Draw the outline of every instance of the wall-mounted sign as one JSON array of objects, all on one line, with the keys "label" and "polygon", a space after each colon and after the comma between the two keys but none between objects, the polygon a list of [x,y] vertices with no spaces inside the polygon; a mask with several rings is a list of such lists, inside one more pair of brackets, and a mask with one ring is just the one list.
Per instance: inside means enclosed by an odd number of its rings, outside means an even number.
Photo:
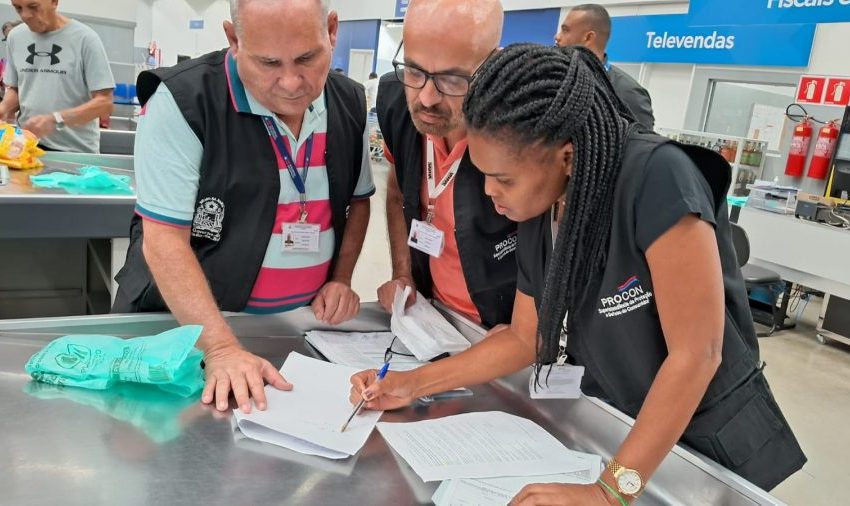
[{"label": "wall-mounted sign", "polygon": [[401,18],[405,17],[410,1],[411,0],[396,0],[396,10],[395,14],[396,18]]},{"label": "wall-mounted sign", "polygon": [[800,79],[797,90],[796,102],[804,104],[810,104],[845,107],[850,105],[850,78],[846,77],[837,77],[804,75]]},{"label": "wall-mounted sign", "polygon": [[609,60],[616,62],[711,64],[763,66],[808,66],[815,32],[815,25],[747,26],[691,26],[688,14],[678,15],[628,16],[612,18],[612,35],[608,47]]},{"label": "wall-mounted sign", "polygon": [[845,107],[850,105],[850,78],[830,78],[827,82],[826,86],[824,102],[825,105],[829,105]]},{"label": "wall-mounted sign", "polygon": [[189,23],[189,29],[192,30],[203,30],[204,28],[204,21],[203,19],[199,19],[197,20],[190,20]]},{"label": "wall-mounted sign", "polygon": [[808,24],[846,22],[850,21],[850,0],[691,0],[689,9],[690,25],[742,25],[756,20],[760,24]]}]

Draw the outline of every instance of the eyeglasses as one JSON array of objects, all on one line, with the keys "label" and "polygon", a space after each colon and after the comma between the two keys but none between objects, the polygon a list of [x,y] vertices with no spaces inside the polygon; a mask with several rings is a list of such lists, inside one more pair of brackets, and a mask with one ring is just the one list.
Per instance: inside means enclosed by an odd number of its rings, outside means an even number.
[{"label": "eyeglasses", "polygon": [[411,357],[415,357],[415,355],[408,353],[403,353],[395,351],[392,349],[397,339],[397,336],[394,336],[390,344],[387,348],[384,355],[384,363],[391,362],[389,361],[395,356]]},{"label": "eyeglasses", "polygon": [[[408,87],[416,89],[423,89],[429,80],[433,81],[436,88],[443,95],[454,97],[464,97],[469,91],[470,86],[478,73],[478,69],[471,75],[464,75],[449,73],[430,73],[419,67],[411,64],[406,64],[397,60],[399,54],[403,45],[403,40],[392,61],[396,78],[403,84]],[[485,63],[496,50],[495,48],[485,60]]]}]

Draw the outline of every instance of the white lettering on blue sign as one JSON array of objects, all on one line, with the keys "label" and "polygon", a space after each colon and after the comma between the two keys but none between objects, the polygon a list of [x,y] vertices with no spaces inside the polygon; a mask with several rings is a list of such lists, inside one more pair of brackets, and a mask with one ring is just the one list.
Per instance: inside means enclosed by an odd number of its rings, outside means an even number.
[{"label": "white lettering on blue sign", "polygon": [[710,35],[686,35],[682,36],[676,35],[671,35],[666,31],[660,36],[651,31],[646,33],[647,37],[647,48],[650,49],[654,48],[659,49],[665,48],[670,49],[712,49],[730,50],[735,48],[735,35],[730,35],[726,36],[720,35],[715,31]]},{"label": "white lettering on blue sign", "polygon": [[824,7],[830,7],[837,3],[840,5],[845,6],[850,5],[850,0],[772,0],[767,0],[767,9],[780,8],[780,9],[787,8],[801,8]]}]

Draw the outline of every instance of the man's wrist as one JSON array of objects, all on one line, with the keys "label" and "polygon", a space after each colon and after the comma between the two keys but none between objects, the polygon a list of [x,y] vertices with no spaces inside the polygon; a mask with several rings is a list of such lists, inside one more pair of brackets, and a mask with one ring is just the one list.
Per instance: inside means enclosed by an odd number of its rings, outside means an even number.
[{"label": "man's wrist", "polygon": [[350,275],[347,276],[343,275],[334,275],[330,280],[330,282],[342,284],[350,288],[352,281],[352,276]]},{"label": "man's wrist", "polygon": [[223,326],[219,326],[205,327],[200,339],[197,347],[201,349],[205,355],[213,354],[228,348],[241,348],[241,345],[229,326],[223,323]]},{"label": "man's wrist", "polygon": [[392,280],[402,280],[410,282],[412,285],[413,281],[411,272],[408,270],[400,270],[402,269],[397,270],[393,269]]}]

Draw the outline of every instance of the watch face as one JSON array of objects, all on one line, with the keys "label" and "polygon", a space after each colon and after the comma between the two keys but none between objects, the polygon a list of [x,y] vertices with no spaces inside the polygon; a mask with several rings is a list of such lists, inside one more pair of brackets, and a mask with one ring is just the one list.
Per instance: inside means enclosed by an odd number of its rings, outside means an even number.
[{"label": "watch face", "polygon": [[617,484],[620,492],[629,495],[635,495],[640,492],[642,485],[642,481],[639,474],[632,470],[626,470],[621,473],[617,479]]}]

